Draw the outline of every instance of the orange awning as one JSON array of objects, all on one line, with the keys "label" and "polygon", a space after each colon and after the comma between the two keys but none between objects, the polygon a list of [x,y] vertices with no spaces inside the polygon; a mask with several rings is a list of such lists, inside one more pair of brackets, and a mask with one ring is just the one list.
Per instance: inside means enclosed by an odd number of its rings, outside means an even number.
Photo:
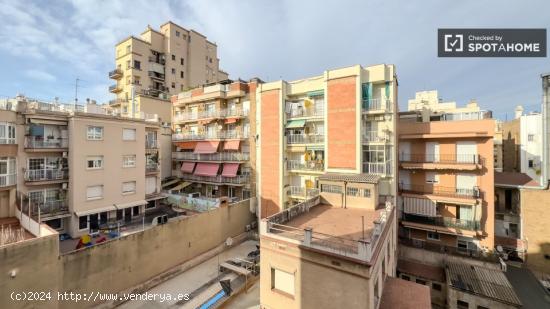
[{"label": "orange awning", "polygon": [[228,124],[234,123],[237,122],[238,118],[227,118],[226,120],[225,118],[225,123]]},{"label": "orange awning", "polygon": [[194,175],[203,176],[208,176],[212,177],[216,176],[219,169],[220,165],[219,163],[208,163],[201,162],[197,163],[196,168],[194,172]]},{"label": "orange awning", "polygon": [[183,162],[181,167],[181,171],[184,173],[193,173],[193,171],[195,167],[195,162]]},{"label": "orange awning", "polygon": [[220,142],[218,141],[200,141],[199,143],[198,141],[194,150],[194,153],[204,153],[202,154],[216,153]]},{"label": "orange awning", "polygon": [[229,141],[225,141],[224,146],[224,150],[234,150],[238,151],[239,150],[240,140],[231,140]]},{"label": "orange awning", "polygon": [[237,172],[239,167],[239,163],[224,163],[223,165],[222,176],[227,177],[235,177],[237,176]]},{"label": "orange awning", "polygon": [[196,142],[180,142],[176,143],[176,146],[180,148],[180,149],[187,150],[193,150],[195,148],[196,144]]}]

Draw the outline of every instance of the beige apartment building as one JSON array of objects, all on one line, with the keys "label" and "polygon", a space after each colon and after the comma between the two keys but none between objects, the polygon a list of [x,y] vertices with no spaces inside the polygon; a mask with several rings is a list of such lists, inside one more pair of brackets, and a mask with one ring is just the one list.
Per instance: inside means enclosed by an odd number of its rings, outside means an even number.
[{"label": "beige apartment building", "polygon": [[401,224],[403,228],[403,242],[419,247],[458,252],[475,256],[494,249],[494,153],[493,142],[495,123],[489,111],[468,111],[461,113],[454,109],[447,111],[435,108],[435,112],[427,107],[413,111],[400,113],[399,126],[399,186],[401,210]]},{"label": "beige apartment building", "polygon": [[158,136],[160,129],[158,122],[109,115],[98,105],[91,103],[85,106],[60,104],[56,102],[43,102],[22,97],[3,101],[2,120],[6,120],[9,132],[7,138],[13,147],[6,148],[6,172],[3,178],[10,189],[1,202],[2,216],[13,217],[16,205],[20,209],[26,209],[28,215],[62,233],[67,233],[74,237],[96,231],[101,224],[114,221],[128,222],[139,217],[147,210],[155,208],[160,195],[160,180]]},{"label": "beige apartment building", "polygon": [[110,92],[116,94],[116,99],[111,101],[111,107],[118,112],[124,114],[135,115],[142,112],[159,114],[162,122],[170,122],[171,112],[170,95],[175,95],[185,90],[206,84],[226,80],[229,75],[219,69],[219,59],[217,53],[217,45],[209,40],[203,35],[193,30],[189,30],[169,21],[156,30],[149,26],[139,37],[131,36],[120,41],[115,48],[115,69],[109,73],[109,77],[117,82],[109,88]]},{"label": "beige apartment building", "polygon": [[189,193],[197,193],[202,197],[217,199],[226,196],[233,200],[240,200],[255,196],[256,128],[256,90],[263,82],[258,79],[253,79],[249,82],[227,80],[223,82],[198,87],[172,97],[174,107],[173,126],[175,132],[172,137],[174,148],[172,155],[173,163],[173,169],[172,176],[176,176],[183,181],[176,189]]},{"label": "beige apartment building", "polygon": [[318,177],[328,172],[338,173],[371,174],[379,176],[380,201],[389,200],[396,196],[396,187],[395,178],[397,94],[397,83],[394,65],[381,64],[365,67],[359,65],[326,71],[321,75],[289,82],[279,81],[261,84],[257,89],[259,126],[258,171],[261,218],[266,217],[319,194]]}]

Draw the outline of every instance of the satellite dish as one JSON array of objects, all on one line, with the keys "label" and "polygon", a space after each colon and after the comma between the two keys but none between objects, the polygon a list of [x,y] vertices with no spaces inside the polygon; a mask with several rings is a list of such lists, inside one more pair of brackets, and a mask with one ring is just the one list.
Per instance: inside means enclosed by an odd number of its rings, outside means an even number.
[{"label": "satellite dish", "polygon": [[226,246],[231,246],[233,243],[233,239],[230,237],[228,237],[225,242]]}]

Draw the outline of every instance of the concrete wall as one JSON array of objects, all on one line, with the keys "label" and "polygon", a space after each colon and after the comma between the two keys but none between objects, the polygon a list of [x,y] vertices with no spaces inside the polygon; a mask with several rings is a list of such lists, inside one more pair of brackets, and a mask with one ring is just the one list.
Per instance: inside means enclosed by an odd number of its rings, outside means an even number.
[{"label": "concrete wall", "polygon": [[[103,292],[114,293],[131,288],[155,276],[214,248],[225,241],[229,237],[233,237],[245,232],[245,226],[255,220],[249,210],[250,199],[235,204],[197,215],[172,221],[165,225],[159,226],[96,246],[62,255],[58,258],[59,244],[56,236],[19,243],[0,250],[0,308],[21,308],[28,307],[29,303],[22,302],[14,303],[8,298],[11,291],[64,291],[79,293]],[[74,308],[75,302],[63,302],[58,304],[46,304],[52,308]],[[13,269],[19,269],[19,275],[14,279],[9,279],[8,274]],[[91,302],[79,305],[86,307],[95,304]]]},{"label": "concrete wall", "polygon": [[550,226],[547,219],[550,218],[550,190],[533,190],[521,189],[521,202],[522,230],[523,238],[527,243],[527,255],[526,262],[528,267],[536,271],[550,274]]}]

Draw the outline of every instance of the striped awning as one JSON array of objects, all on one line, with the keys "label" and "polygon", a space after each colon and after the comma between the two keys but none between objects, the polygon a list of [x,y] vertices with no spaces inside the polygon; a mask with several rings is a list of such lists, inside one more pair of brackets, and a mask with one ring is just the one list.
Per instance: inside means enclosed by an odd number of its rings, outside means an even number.
[{"label": "striped awning", "polygon": [[194,175],[201,176],[216,176],[219,169],[220,165],[219,163],[206,163],[200,162],[196,164]]},{"label": "striped awning", "polygon": [[195,147],[196,146],[196,142],[179,142],[175,144],[177,145],[176,146],[181,149],[186,150],[193,150]]},{"label": "striped awning", "polygon": [[239,163],[224,163],[223,165],[223,169],[222,176],[229,177],[235,177],[237,176],[237,172],[239,167]]},{"label": "striped awning", "polygon": [[240,144],[240,140],[231,140],[229,141],[225,141],[224,146],[224,150],[234,150],[238,151],[239,149]]},{"label": "striped awning", "polygon": [[200,153],[205,154],[212,153],[216,153],[220,142],[218,141],[200,141],[199,143],[198,141],[194,150],[194,153]]},{"label": "striped awning", "polygon": [[305,125],[306,121],[304,120],[292,120],[288,122],[286,128],[303,128]]},{"label": "striped awning", "polygon": [[183,162],[181,167],[181,171],[184,173],[193,173],[194,168],[196,163],[194,162]]}]

